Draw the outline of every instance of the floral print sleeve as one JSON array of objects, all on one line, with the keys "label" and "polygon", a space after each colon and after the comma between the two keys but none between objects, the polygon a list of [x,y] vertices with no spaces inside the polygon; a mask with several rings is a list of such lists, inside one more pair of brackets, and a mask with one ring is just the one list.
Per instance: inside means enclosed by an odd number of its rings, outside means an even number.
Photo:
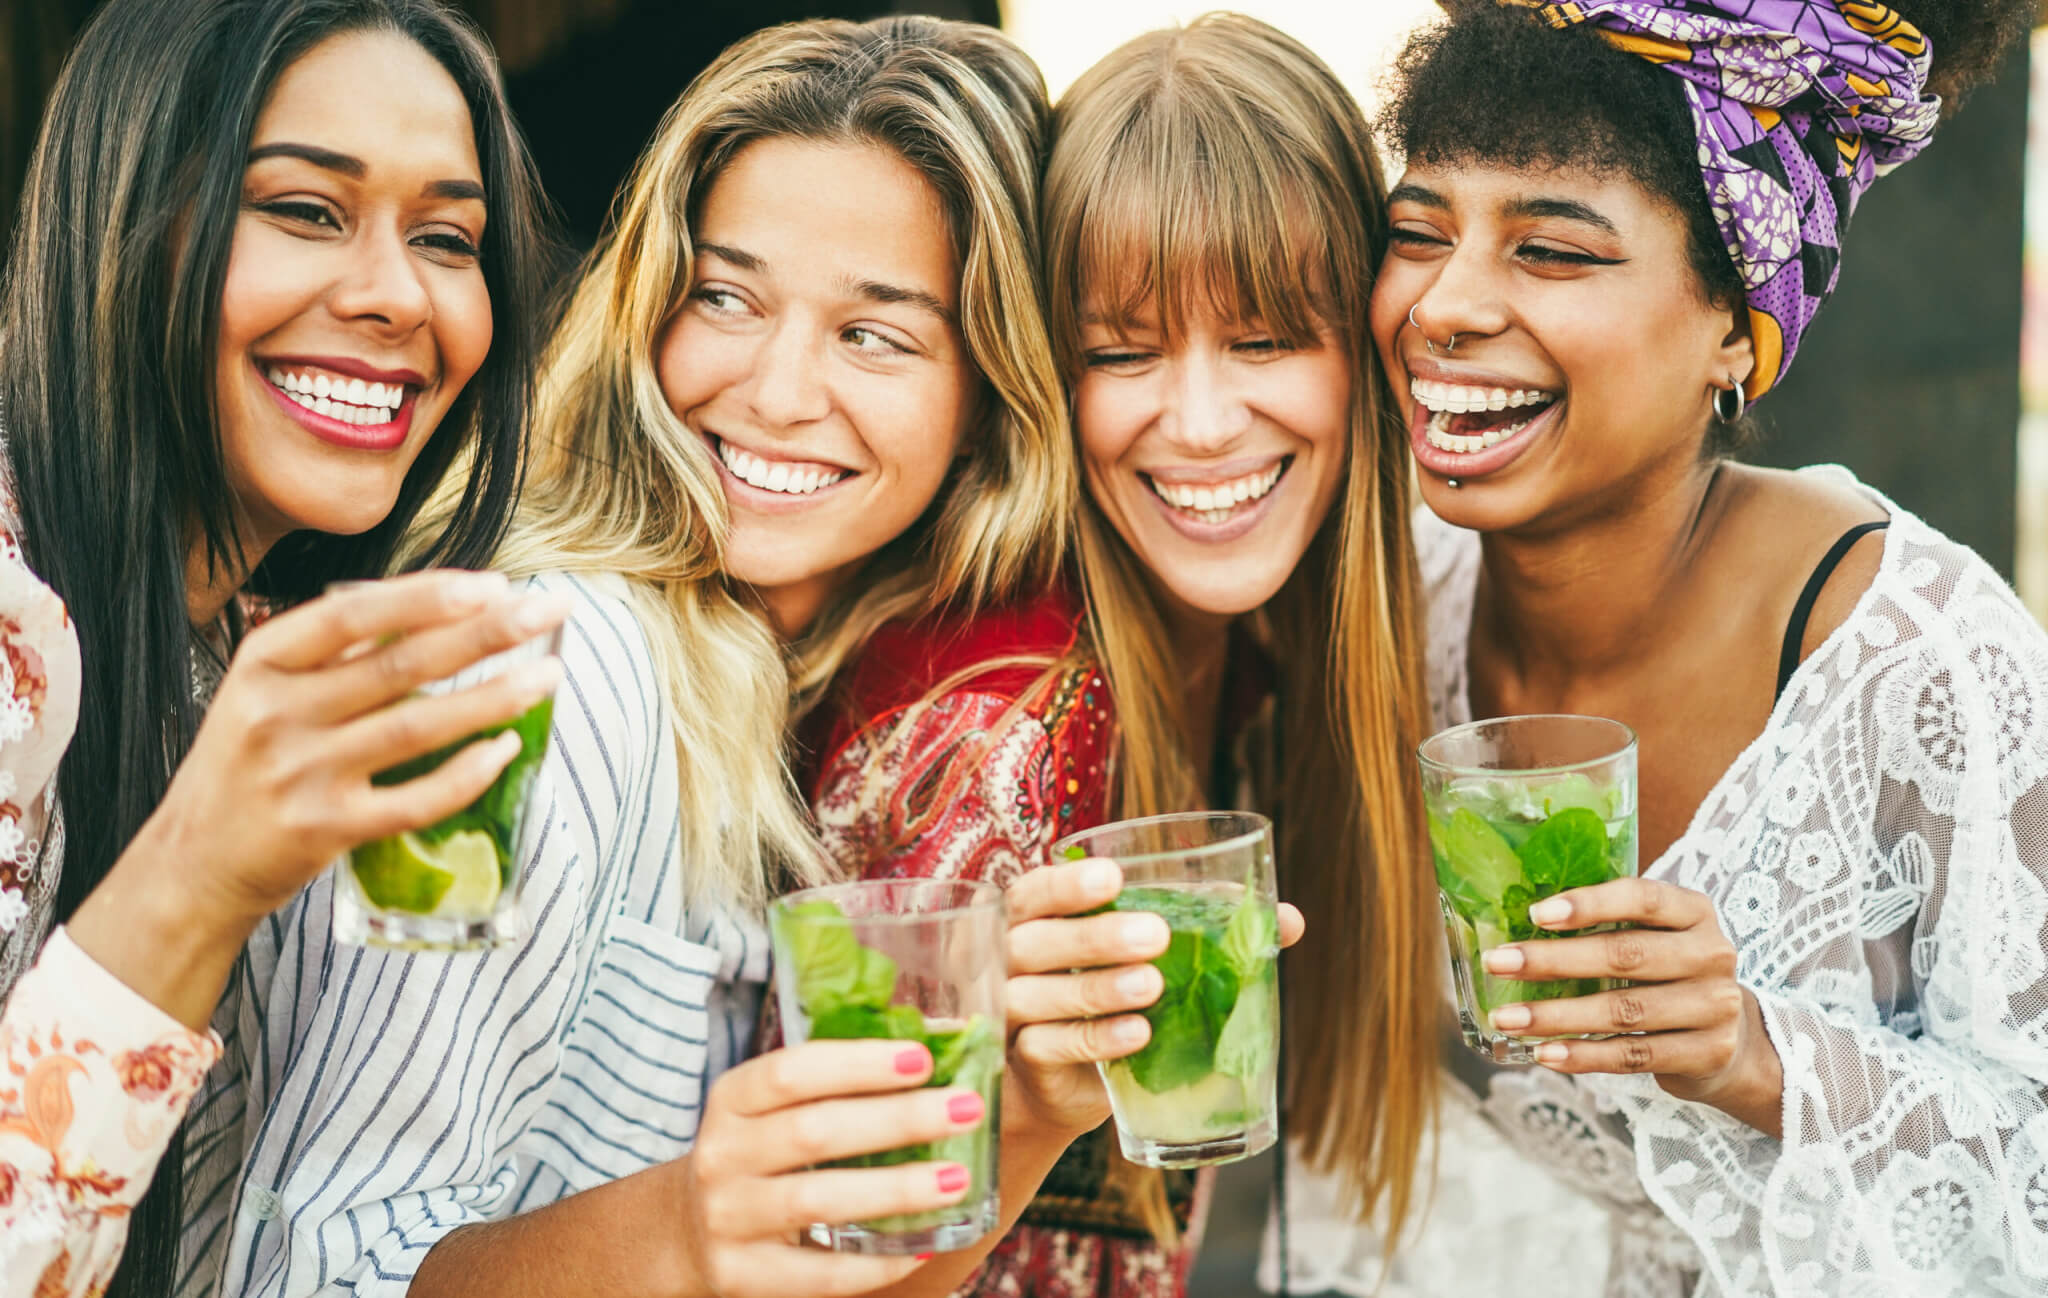
[{"label": "floral print sleeve", "polygon": [[88,1298],[104,1291],[120,1258],[129,1218],[200,1080],[219,1054],[219,1038],[186,1029],[105,971],[58,929],[0,1012],[0,1298]]}]

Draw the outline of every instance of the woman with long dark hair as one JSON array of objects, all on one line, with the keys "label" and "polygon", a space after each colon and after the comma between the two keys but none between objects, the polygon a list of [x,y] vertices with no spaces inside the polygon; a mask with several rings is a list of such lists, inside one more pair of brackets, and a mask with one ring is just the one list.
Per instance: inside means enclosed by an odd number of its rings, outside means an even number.
[{"label": "woman with long dark hair", "polygon": [[[327,582],[380,576],[426,495],[462,451],[470,468],[461,503],[419,566],[460,568],[488,560],[516,498],[542,268],[539,200],[489,52],[472,30],[433,0],[113,0],[83,34],[48,109],[10,253],[0,315],[0,409],[11,510],[0,585],[11,713],[1,734],[0,991],[11,990],[0,1032],[12,1076],[0,1093],[0,1293],[163,1293],[176,1274],[184,1106],[222,1045],[206,1028],[248,932],[326,862],[354,843],[430,822],[480,793],[517,747],[480,743],[421,780],[373,790],[371,773],[512,714],[550,687],[558,666],[438,698],[408,699],[414,688],[561,620],[559,600],[508,598],[502,577],[430,572],[316,600]],[[276,614],[251,630],[253,606]]]}]

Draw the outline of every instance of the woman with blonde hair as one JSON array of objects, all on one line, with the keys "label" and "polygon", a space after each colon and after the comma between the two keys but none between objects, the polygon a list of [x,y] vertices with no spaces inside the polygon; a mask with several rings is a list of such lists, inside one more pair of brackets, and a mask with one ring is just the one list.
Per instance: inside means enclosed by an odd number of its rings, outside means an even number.
[{"label": "woman with blonde hair", "polygon": [[[1045,199],[1048,313],[1060,364],[1072,382],[1077,439],[1088,490],[1080,512],[1078,582],[978,619],[934,617],[879,637],[822,717],[824,761],[810,785],[822,828],[841,865],[876,874],[963,874],[1007,879],[1044,864],[1055,837],[1111,818],[1250,802],[1276,817],[1284,893],[1320,921],[1288,968],[1287,1106],[1311,1162],[1343,1171],[1358,1199],[1405,1213],[1436,1080],[1438,929],[1416,859],[1416,813],[1406,764],[1424,721],[1406,464],[1367,326],[1367,296],[1385,243],[1384,190],[1359,111],[1328,69],[1299,43],[1250,18],[1216,15],[1130,41],[1082,76],[1057,108]],[[1207,1196],[1192,1174],[1145,1172],[1115,1159],[1106,1127],[1075,1148],[975,1282],[981,1294],[1169,1296],[1183,1291]],[[1144,1019],[1114,1013],[1098,1022],[1099,1054],[1127,1055],[1148,1039]],[[1151,1003],[1160,983],[1148,969],[1122,1002],[1103,997],[1098,1014]],[[1130,934],[1126,958],[1165,948],[1163,925]]]},{"label": "woman with blonde hair", "polygon": [[[542,369],[532,482],[496,566],[574,599],[549,764],[552,832],[526,874],[527,942],[471,961],[326,948],[331,890],[316,887],[251,957],[255,978],[269,978],[264,1119],[249,1157],[223,1278],[228,1293],[298,1294],[341,1283],[360,1293],[833,1294],[907,1282],[902,1292],[943,1292],[974,1263],[972,1251],[940,1261],[828,1254],[796,1245],[804,1225],[942,1208],[967,1192],[967,1169],[942,1162],[853,1171],[806,1171],[830,1159],[940,1139],[991,1119],[972,1089],[920,1087],[933,1065],[922,1043],[818,1041],[745,1063],[768,971],[758,907],[772,888],[825,875],[781,759],[792,660],[821,678],[870,628],[927,599],[971,606],[1052,574],[1073,479],[1034,276],[1036,187],[1046,106],[1037,69],[998,32],[968,24],[901,18],[777,27],[734,46],[685,92],[642,159],[609,235],[587,264]],[[1031,1103],[1005,1105],[1005,1200],[1024,1201],[1064,1140]],[[1013,968],[1059,970],[1080,962],[1044,925],[1020,927]],[[1074,1051],[1083,1025],[1037,1024],[1026,1035]],[[1064,901],[1056,879],[1012,908],[1023,920]]]}]

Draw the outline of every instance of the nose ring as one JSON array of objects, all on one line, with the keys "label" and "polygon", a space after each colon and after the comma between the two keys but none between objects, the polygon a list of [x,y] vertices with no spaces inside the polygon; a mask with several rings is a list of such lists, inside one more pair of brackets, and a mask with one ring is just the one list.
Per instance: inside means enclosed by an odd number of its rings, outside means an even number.
[{"label": "nose ring", "polygon": [[[1438,353],[1433,342],[1417,321],[1414,314],[1419,303],[1411,306],[1407,319],[1410,326],[1414,327],[1424,339],[1426,348],[1432,356]],[[1454,332],[1446,343],[1444,350],[1445,354],[1454,353],[1458,335]]]}]

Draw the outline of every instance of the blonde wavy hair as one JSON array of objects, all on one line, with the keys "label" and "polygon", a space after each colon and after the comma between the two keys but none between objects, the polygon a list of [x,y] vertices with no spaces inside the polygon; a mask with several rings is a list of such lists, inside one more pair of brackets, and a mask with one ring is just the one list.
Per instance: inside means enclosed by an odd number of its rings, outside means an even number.
[{"label": "blonde wavy hair", "polygon": [[[1054,577],[1067,536],[1075,486],[1064,407],[1036,279],[1038,179],[1049,112],[1041,73],[1011,41],[983,25],[895,16],[870,22],[812,21],[766,29],[734,45],[692,83],[664,119],[619,199],[612,228],[587,259],[542,363],[527,489],[495,566],[512,573],[564,570],[623,575],[665,688],[682,773],[682,851],[698,893],[758,903],[777,881],[810,882],[829,873],[784,762],[786,723],[821,694],[841,665],[883,622],[938,606],[972,607]],[[927,178],[940,198],[961,268],[960,329],[984,384],[981,420],[932,506],[906,533],[874,555],[793,648],[781,645],[750,592],[723,574],[727,507],[710,448],[667,405],[654,364],[658,339],[694,281],[691,219],[724,168],[751,143],[773,138],[872,144],[894,151]]]},{"label": "blonde wavy hair", "polygon": [[[1286,1108],[1310,1164],[1340,1174],[1361,1210],[1386,1201],[1397,1240],[1434,1110],[1441,940],[1430,883],[1419,867],[1419,800],[1409,757],[1426,730],[1419,583],[1409,530],[1410,491],[1406,444],[1368,332],[1368,297],[1386,241],[1386,190],[1360,110],[1327,67],[1299,42],[1252,18],[1218,13],[1136,38],[1098,62],[1059,102],[1046,184],[1046,285],[1053,336],[1063,372],[1079,376],[1084,312],[1123,328],[1151,310],[1170,339],[1191,312],[1212,308],[1228,318],[1258,320],[1281,341],[1313,348],[1323,325],[1339,337],[1355,373],[1346,483],[1291,579],[1248,623],[1280,667],[1278,769],[1256,772],[1258,800],[1275,815],[1284,894],[1311,917],[1308,933],[1287,959]],[[1116,701],[1120,727],[1119,815],[1146,815],[1203,803],[1205,763],[1192,751],[1176,651],[1149,576],[1092,499],[1080,510],[1078,545],[1093,638]]]}]

